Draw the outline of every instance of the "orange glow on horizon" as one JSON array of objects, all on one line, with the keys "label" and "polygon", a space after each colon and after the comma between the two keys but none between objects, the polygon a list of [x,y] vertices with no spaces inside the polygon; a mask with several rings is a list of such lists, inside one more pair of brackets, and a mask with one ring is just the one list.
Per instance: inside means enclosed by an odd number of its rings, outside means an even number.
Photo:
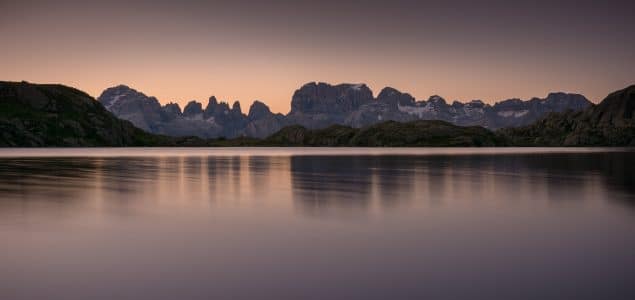
[{"label": "orange glow on horizon", "polygon": [[[488,104],[511,98],[545,97],[549,92],[559,91],[583,94],[591,101],[598,102],[611,92],[635,83],[635,43],[631,42],[632,16],[609,5],[576,12],[569,18],[572,7],[546,3],[529,4],[515,3],[515,7],[472,7],[471,15],[461,14],[451,6],[435,6],[424,3],[392,5],[371,1],[364,6],[338,2],[338,11],[293,1],[300,9],[284,1],[261,3],[238,0],[227,3],[194,2],[181,5],[160,1],[127,3],[120,1],[98,2],[71,0],[51,2],[36,0],[32,3],[0,3],[0,37],[5,41],[0,59],[0,80],[40,83],[59,83],[75,87],[97,97],[108,87],[125,84],[149,96],[155,96],[161,103],[176,102],[183,106],[192,99],[205,104],[210,96],[231,103],[238,99],[245,114],[254,99],[266,103],[273,112],[288,113],[293,92],[307,82],[318,81],[330,83],[366,83],[376,96],[383,87],[390,86],[423,100],[434,94],[444,97],[448,102],[480,99]],[[401,16],[399,22],[390,22],[381,17],[388,14]],[[505,23],[512,16],[515,23]],[[592,24],[603,24],[599,29]],[[318,18],[305,18],[315,14]]]}]

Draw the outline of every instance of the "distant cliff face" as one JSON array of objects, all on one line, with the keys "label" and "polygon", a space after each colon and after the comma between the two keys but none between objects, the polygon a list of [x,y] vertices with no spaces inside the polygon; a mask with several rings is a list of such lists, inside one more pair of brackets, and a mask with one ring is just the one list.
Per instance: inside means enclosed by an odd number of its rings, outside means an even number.
[{"label": "distant cliff face", "polygon": [[141,93],[124,85],[121,85],[105,90],[98,99],[106,109],[122,119],[130,121],[137,127],[150,132],[158,131],[156,127],[164,118],[161,106],[157,99],[153,97],[148,97]]},{"label": "distant cliff face", "polygon": [[291,111],[287,116],[291,124],[298,124],[310,128],[320,128],[335,124],[343,124],[347,116],[351,113],[359,109],[362,105],[370,103],[374,100],[371,90],[365,84],[348,84],[332,85],[324,83],[312,83],[306,84],[294,92],[291,103]]},{"label": "distant cliff face", "polygon": [[479,100],[474,100],[467,103],[455,102],[449,104],[441,96],[433,96],[426,100],[418,101],[408,93],[403,93],[394,88],[386,87],[374,98],[371,90],[364,84],[344,84],[334,85],[311,82],[296,90],[291,101],[291,111],[286,115],[272,113],[264,103],[257,101],[253,103],[247,115],[242,113],[240,103],[236,102],[230,107],[228,103],[220,102],[214,97],[210,98],[207,107],[203,108],[201,103],[193,101],[187,104],[183,111],[175,104],[169,104],[162,107],[154,97],[149,97],[126,86],[118,86],[106,90],[98,99],[109,110],[119,117],[132,122],[137,126],[150,132],[175,136],[192,135],[206,138],[223,136],[230,138],[240,136],[265,137],[288,125],[301,125],[310,129],[324,128],[333,125],[343,125],[359,128],[390,120],[401,122],[420,120],[441,120],[462,126],[478,125],[493,130],[508,127],[525,126],[543,117],[550,112],[576,111],[588,108],[591,104],[583,95],[559,93],[552,93],[543,99],[535,98],[525,101],[514,99],[502,101],[492,105],[486,104]]},{"label": "distant cliff face", "polygon": [[260,138],[264,138],[288,125],[287,118],[281,114],[273,114],[265,104],[259,101],[254,101],[249,110],[247,121],[244,132],[246,136]]}]

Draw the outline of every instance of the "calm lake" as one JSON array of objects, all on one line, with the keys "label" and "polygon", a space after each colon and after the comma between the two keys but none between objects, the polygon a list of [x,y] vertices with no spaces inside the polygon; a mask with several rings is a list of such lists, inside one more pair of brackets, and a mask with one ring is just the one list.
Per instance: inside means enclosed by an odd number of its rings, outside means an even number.
[{"label": "calm lake", "polygon": [[635,299],[635,151],[626,149],[500,148],[369,149],[347,148],[126,149],[0,149],[0,299]]}]

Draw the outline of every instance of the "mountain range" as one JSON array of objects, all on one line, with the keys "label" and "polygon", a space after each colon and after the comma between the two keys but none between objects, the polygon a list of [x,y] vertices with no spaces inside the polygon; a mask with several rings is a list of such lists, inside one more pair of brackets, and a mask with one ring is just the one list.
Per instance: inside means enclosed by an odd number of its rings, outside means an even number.
[{"label": "mountain range", "polygon": [[444,98],[435,95],[426,100],[417,100],[409,94],[390,87],[383,88],[376,98],[366,84],[332,84],[311,82],[304,85],[295,91],[291,100],[291,111],[286,115],[272,113],[267,105],[259,101],[254,101],[250,106],[247,115],[243,113],[239,102],[234,102],[231,106],[226,102],[219,102],[214,96],[210,97],[206,106],[196,101],[191,101],[182,109],[177,103],[169,103],[162,106],[157,99],[124,85],[108,88],[97,98],[105,108],[121,119],[128,120],[138,127],[152,133],[173,136],[197,136],[203,138],[212,138],[223,137],[232,138],[242,136],[258,138],[264,138],[286,126],[299,125],[309,129],[320,129],[335,125],[339,125],[360,128],[387,121],[407,122],[419,120],[441,120],[460,126],[481,126],[491,130],[528,125],[552,112],[579,111],[593,105],[583,95],[557,92],[548,94],[546,98],[533,98],[529,100],[509,99],[490,105],[478,100],[463,103],[455,101],[449,105]]},{"label": "mountain range", "polygon": [[[126,87],[115,87],[128,92],[123,94],[115,90],[116,96],[101,98],[101,103],[82,91],[62,85],[21,82],[0,82],[0,146],[8,147],[69,146],[635,146],[635,85],[610,93],[599,105],[588,104],[586,108],[577,110],[566,109],[572,96],[565,94],[552,94],[546,98],[527,101],[511,101],[514,105],[531,108],[534,113],[547,107],[556,112],[546,113],[531,124],[493,130],[480,125],[460,126],[446,120],[423,120],[421,116],[403,121],[384,120],[359,127],[339,124],[349,122],[369,111],[369,106],[383,106],[387,111],[396,112],[389,105],[403,113],[404,108],[433,107],[437,117],[441,115],[442,99],[433,97],[427,101],[411,102],[403,94],[384,89],[377,99],[368,100],[369,91],[362,85],[331,86],[326,90],[335,94],[323,94],[318,84],[303,87],[294,94],[291,111],[288,115],[274,114],[263,104],[258,101],[251,105],[248,115],[243,115],[239,104],[229,105],[212,98],[205,109],[198,102],[190,102],[182,112],[176,104],[161,106],[156,100]],[[201,133],[214,128],[216,135],[233,132],[236,138],[201,138],[196,136],[176,137],[148,132],[152,130],[178,130],[168,124],[181,124],[187,130],[192,123],[200,124]],[[116,107],[147,112],[143,114],[129,113],[128,118],[142,123],[145,128],[137,128],[133,122],[121,119],[111,112]],[[286,125],[264,139],[243,136],[245,132],[264,132],[271,129],[261,124],[282,126],[286,123],[296,125]],[[518,112],[498,102],[482,111],[498,110],[497,115],[506,116],[508,111]],[[452,116],[458,107],[466,108],[470,103],[461,105],[453,103],[454,110],[444,110]],[[522,112],[516,119],[522,119],[531,112]],[[137,101],[127,100],[143,97],[149,101]]]}]

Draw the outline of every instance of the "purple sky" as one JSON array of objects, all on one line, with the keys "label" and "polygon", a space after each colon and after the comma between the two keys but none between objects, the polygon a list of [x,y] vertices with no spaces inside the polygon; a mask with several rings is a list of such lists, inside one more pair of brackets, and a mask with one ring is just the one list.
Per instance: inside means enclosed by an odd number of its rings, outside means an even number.
[{"label": "purple sky", "polygon": [[519,3],[508,1],[189,1],[0,1],[0,38],[2,42],[0,80],[64,83],[98,96],[104,88],[123,83],[156,97],[163,103],[174,101],[183,104],[193,99],[205,102],[211,94],[228,101],[240,100],[245,108],[256,98],[270,105],[274,111],[287,112],[293,91],[308,81],[367,83],[376,94],[385,86],[391,86],[414,95],[419,100],[437,93],[450,101],[480,99],[489,103],[513,97],[528,98],[535,96],[543,97],[550,91],[580,92],[596,102],[612,91],[635,83],[635,1],[530,1]]}]

